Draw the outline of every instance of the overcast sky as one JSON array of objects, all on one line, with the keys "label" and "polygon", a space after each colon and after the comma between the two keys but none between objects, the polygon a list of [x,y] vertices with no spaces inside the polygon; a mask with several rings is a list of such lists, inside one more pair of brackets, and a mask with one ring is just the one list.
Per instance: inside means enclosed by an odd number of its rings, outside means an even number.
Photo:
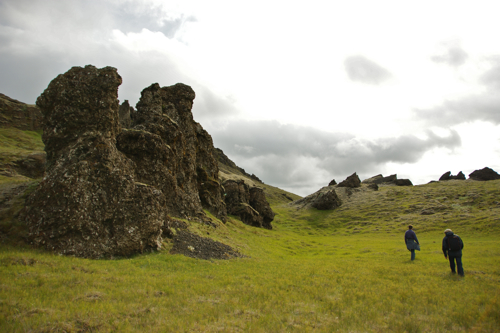
[{"label": "overcast sky", "polygon": [[0,92],[32,105],[52,79],[74,66],[115,66],[123,79],[119,92],[120,101],[128,99],[133,106],[139,100],[141,90],[155,82],[167,86],[180,82],[191,85],[196,93],[193,110],[195,119],[212,135],[215,146],[220,148],[237,164],[267,183],[301,195],[310,194],[335,179],[339,182],[356,171],[362,180],[378,174],[409,178],[416,185],[438,179],[446,171],[468,173],[487,166],[500,172],[500,45],[498,41],[500,4],[497,0],[485,1],[387,1],[383,0],[345,1],[201,1],[39,0],[0,0]]}]

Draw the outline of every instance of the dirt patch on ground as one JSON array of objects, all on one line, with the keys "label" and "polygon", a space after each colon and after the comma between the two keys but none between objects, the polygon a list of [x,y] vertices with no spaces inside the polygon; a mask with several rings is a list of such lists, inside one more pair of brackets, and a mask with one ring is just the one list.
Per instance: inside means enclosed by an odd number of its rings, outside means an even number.
[{"label": "dirt patch on ground", "polygon": [[170,252],[172,254],[181,254],[189,257],[203,259],[207,260],[212,259],[229,259],[237,257],[246,257],[228,245],[215,241],[209,238],[201,237],[186,230],[179,230],[173,238],[174,244]]}]

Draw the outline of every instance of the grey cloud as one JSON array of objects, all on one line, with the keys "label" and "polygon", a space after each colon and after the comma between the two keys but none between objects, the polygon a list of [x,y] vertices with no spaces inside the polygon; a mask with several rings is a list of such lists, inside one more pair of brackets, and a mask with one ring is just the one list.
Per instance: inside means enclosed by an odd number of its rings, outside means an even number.
[{"label": "grey cloud", "polygon": [[490,88],[492,93],[499,93],[496,91],[500,90],[500,56],[498,56],[490,60],[492,64],[492,65],[490,69],[485,72],[480,78],[480,82],[489,88]]},{"label": "grey cloud", "polygon": [[462,65],[466,62],[468,58],[468,54],[463,50],[458,41],[453,41],[451,42],[446,42],[441,45],[442,50],[437,54],[431,57],[431,60],[437,63],[444,63],[454,67],[458,67]]},{"label": "grey cloud", "polygon": [[351,56],[346,58],[344,62],[344,67],[347,73],[349,78],[353,81],[367,84],[378,85],[390,79],[392,75],[389,71],[373,61],[361,55],[357,55],[355,56]]},{"label": "grey cloud", "polygon": [[214,145],[224,150],[227,155],[248,172],[257,174],[262,180],[273,185],[285,187],[297,194],[309,194],[305,191],[326,185],[331,178],[343,179],[354,172],[371,176],[380,173],[379,169],[388,162],[401,163],[415,163],[428,151],[437,147],[452,149],[461,146],[461,140],[457,131],[451,131],[449,137],[440,137],[429,131],[426,140],[410,135],[393,138],[386,138],[370,141],[357,139],[350,135],[342,133],[330,133],[303,126],[285,125],[272,121],[233,121],[224,128],[211,128],[207,129],[214,139]]},{"label": "grey cloud", "polygon": [[432,125],[447,127],[466,122],[483,121],[500,124],[500,95],[498,92],[500,89],[500,57],[490,59],[491,67],[481,75],[479,81],[485,88],[485,92],[478,94],[467,96],[453,100],[447,100],[434,107],[423,109],[414,109],[413,112],[415,118]]},{"label": "grey cloud", "polygon": [[481,121],[488,121],[496,124],[500,124],[500,95],[494,93],[486,95],[476,95],[456,100],[449,100],[444,102],[440,105],[429,109],[413,109],[415,117],[430,124],[447,127],[466,122]]}]

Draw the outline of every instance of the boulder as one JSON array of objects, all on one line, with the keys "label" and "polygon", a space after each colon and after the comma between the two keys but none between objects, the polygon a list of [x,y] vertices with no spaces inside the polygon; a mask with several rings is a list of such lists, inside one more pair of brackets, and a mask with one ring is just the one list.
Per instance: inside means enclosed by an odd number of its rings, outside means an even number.
[{"label": "boulder", "polygon": [[329,190],[331,191],[324,192],[320,192],[314,199],[311,203],[311,206],[319,210],[331,210],[340,206],[341,206],[342,202],[341,201],[334,190]]},{"label": "boulder", "polygon": [[268,229],[272,229],[271,223],[274,219],[275,215],[268,202],[265,197],[264,190],[258,187],[252,187],[249,191],[250,196],[249,197],[249,203],[251,207],[255,209],[263,219],[262,227]]},{"label": "boulder", "polygon": [[393,183],[397,186],[413,186],[412,182],[408,179],[396,179]]},{"label": "boulder", "polygon": [[461,170],[457,175],[452,175],[450,171],[449,171],[445,173],[439,178],[439,181],[452,180],[464,180],[466,179],[465,175],[464,175]]},{"label": "boulder", "polygon": [[380,183],[394,183],[397,179],[397,174],[395,174],[385,177],[383,177],[380,181]]},{"label": "boulder", "polygon": [[383,178],[385,178],[381,175],[383,174],[379,174],[379,175],[374,176],[370,178],[366,179],[361,182],[364,184],[379,184],[383,182]]},{"label": "boulder", "polygon": [[332,186],[337,185],[337,183],[334,178],[331,182],[330,180],[330,184],[329,182],[328,186]]},{"label": "boulder", "polygon": [[486,167],[480,170],[476,170],[469,174],[469,178],[473,180],[482,181],[495,180],[500,179],[500,175],[495,171],[488,167]]},{"label": "boulder", "polygon": [[379,188],[377,184],[375,183],[369,183],[367,187],[372,190],[377,191],[378,191]]},{"label": "boulder", "polygon": [[135,164],[116,148],[116,137],[120,130],[117,99],[118,87],[122,81],[115,68],[107,67],[99,69],[89,65],[84,68],[75,67],[55,78],[36,101],[44,116],[43,127],[43,139],[47,156],[46,176],[35,190],[26,200],[25,213],[31,244],[63,254],[92,258],[125,256],[161,248],[161,230],[166,216],[165,195],[155,187],[138,182],[134,177]]},{"label": "boulder", "polygon": [[338,187],[343,187],[356,188],[361,186],[361,182],[358,176],[355,171],[355,173],[348,177],[343,181],[336,186]]},{"label": "boulder", "polygon": [[225,201],[228,214],[236,215],[246,224],[257,227],[272,229],[271,223],[275,214],[270,207],[265,197],[264,191],[256,186],[251,188],[242,180],[226,180],[223,184],[225,191]]}]

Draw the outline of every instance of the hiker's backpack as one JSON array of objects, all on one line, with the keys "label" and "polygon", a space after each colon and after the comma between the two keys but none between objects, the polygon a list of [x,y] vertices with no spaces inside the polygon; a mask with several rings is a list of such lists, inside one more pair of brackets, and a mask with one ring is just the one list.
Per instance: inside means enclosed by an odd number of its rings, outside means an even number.
[{"label": "hiker's backpack", "polygon": [[461,249],[461,245],[460,238],[456,235],[452,235],[454,236],[448,237],[447,238],[448,247],[449,251],[460,251]]}]

